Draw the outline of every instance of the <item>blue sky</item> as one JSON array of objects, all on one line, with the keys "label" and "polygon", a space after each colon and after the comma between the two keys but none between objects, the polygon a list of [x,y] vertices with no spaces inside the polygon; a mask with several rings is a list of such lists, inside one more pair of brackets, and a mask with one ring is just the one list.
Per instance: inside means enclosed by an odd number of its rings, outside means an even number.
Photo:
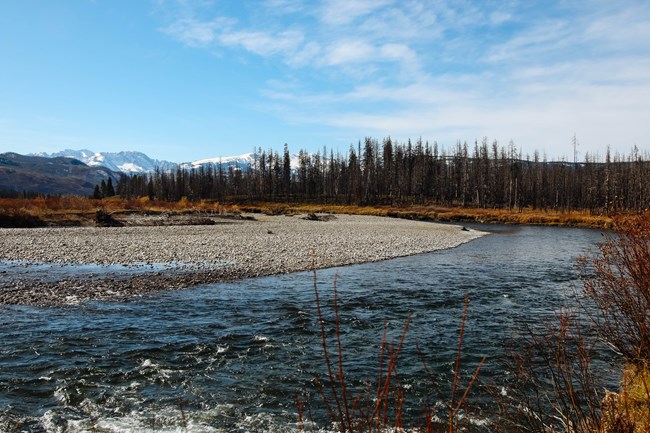
[{"label": "blue sky", "polygon": [[97,151],[139,150],[155,158],[182,161],[247,153],[258,147],[316,151],[324,146],[346,152],[350,144],[369,136],[381,139],[389,135],[398,141],[420,138],[451,148],[458,140],[472,143],[485,137],[506,146],[511,141],[526,154],[536,150],[552,159],[573,158],[572,137],[576,134],[580,159],[586,152],[603,155],[607,147],[627,154],[635,145],[644,152],[650,148],[650,1],[605,0],[546,1],[310,0],[0,0],[0,151],[33,152],[86,148]]}]

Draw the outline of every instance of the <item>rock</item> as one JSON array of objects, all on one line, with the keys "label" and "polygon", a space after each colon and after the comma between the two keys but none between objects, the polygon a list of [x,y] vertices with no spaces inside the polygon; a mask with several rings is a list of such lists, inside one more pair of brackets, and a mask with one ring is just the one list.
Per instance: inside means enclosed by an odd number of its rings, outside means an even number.
[{"label": "rock", "polygon": [[310,213],[303,217],[304,220],[315,221],[328,221],[336,219],[335,215],[327,214],[323,215],[319,215],[315,213]]},{"label": "rock", "polygon": [[95,222],[96,226],[101,227],[122,227],[124,224],[113,217],[111,213],[108,213],[101,209],[96,211],[95,218]]}]

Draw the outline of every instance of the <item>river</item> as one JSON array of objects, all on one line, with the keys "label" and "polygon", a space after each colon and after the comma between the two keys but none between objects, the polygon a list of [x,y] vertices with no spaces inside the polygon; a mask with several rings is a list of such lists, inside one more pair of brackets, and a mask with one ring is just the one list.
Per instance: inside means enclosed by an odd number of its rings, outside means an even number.
[{"label": "river", "polygon": [[[182,291],[164,291],[125,302],[90,302],[82,305],[47,308],[0,306],[0,429],[4,431],[39,432],[144,432],[297,431],[297,394],[301,395],[319,421],[324,410],[313,379],[325,373],[316,310],[313,273],[305,272],[204,286]],[[487,359],[480,376],[497,382],[508,375],[503,369],[504,344],[516,338],[518,331],[551,318],[580,286],[574,265],[577,256],[593,253],[602,236],[598,230],[518,226],[475,226],[492,233],[454,249],[379,262],[317,271],[317,280],[329,334],[333,330],[332,290],[335,279],[339,298],[342,343],[347,381],[353,389],[362,389],[375,380],[384,325],[389,339],[397,340],[410,313],[411,321],[399,362],[400,382],[416,404],[435,400],[431,379],[445,392],[451,379],[465,294],[470,297],[461,368],[470,374],[484,355]],[[425,374],[416,343],[420,348],[432,377]],[[416,407],[406,409],[407,416],[420,410]],[[478,427],[486,420],[476,419]]]}]

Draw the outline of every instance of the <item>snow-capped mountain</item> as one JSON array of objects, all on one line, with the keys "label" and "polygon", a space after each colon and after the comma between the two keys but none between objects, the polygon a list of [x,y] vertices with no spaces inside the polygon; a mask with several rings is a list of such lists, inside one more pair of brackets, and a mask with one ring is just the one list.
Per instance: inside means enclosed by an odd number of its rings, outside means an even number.
[{"label": "snow-capped mountain", "polygon": [[[63,151],[51,153],[43,153],[31,154],[35,156],[50,157],[66,157],[76,159],[90,166],[102,166],[117,172],[131,174],[152,172],[157,169],[164,171],[174,170],[178,168],[187,169],[196,169],[210,166],[214,169],[221,167],[226,170],[231,167],[235,169],[246,170],[254,164],[255,156],[252,152],[237,156],[209,158],[186,162],[178,163],[162,160],[152,159],[142,152],[132,151],[110,152],[95,152],[87,149],[77,150],[68,149]],[[299,166],[299,156],[292,153],[290,163],[293,170]]]},{"label": "snow-capped mountain", "polygon": [[[231,167],[234,169],[246,170],[255,164],[256,154],[252,152],[241,155],[226,157],[208,158],[180,164],[180,167],[184,169],[197,169],[201,167],[206,167],[210,166],[214,169],[218,169],[220,166],[226,170]],[[290,166],[292,170],[297,170],[300,164],[299,155],[297,154],[290,154]]]},{"label": "snow-capped mountain", "polygon": [[62,195],[72,194],[83,196],[93,195],[94,186],[110,179],[115,183],[120,178],[118,173],[102,166],[91,167],[75,159],[62,157],[49,158],[40,156],[27,156],[9,152],[0,154],[0,190],[45,194]]},{"label": "snow-capped mountain", "polygon": [[243,155],[226,157],[208,158],[179,164],[181,168],[188,169],[211,166],[214,168],[221,166],[225,168],[231,166],[234,168],[246,169],[252,165],[254,161],[254,153],[248,153]]},{"label": "snow-capped mountain", "polygon": [[102,166],[117,172],[127,173],[126,174],[151,172],[158,168],[165,171],[175,169],[178,164],[162,160],[152,159],[142,152],[132,151],[110,152],[96,152],[86,149],[78,150],[66,149],[66,150],[49,154],[45,153],[34,154],[34,156],[53,157],[67,157],[76,159],[90,166]]}]

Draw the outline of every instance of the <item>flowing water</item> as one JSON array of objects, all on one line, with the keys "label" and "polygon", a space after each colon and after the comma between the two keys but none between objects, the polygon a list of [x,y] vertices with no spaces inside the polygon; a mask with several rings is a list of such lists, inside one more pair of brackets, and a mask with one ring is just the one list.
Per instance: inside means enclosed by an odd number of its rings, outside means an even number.
[{"label": "flowing water", "polygon": [[[298,424],[296,394],[312,405],[312,415],[322,420],[323,408],[314,379],[325,374],[315,302],[314,274],[308,272],[203,286],[183,291],[165,291],[124,302],[92,302],[81,305],[46,308],[0,306],[0,430],[34,432],[132,432],[295,431]],[[498,381],[508,376],[502,366],[504,343],[514,338],[518,330],[550,318],[580,285],[574,266],[576,257],[594,252],[596,243],[602,239],[599,231],[559,228],[482,226],[493,233],[454,249],[374,263],[318,271],[317,280],[329,336],[333,331],[332,288],[336,278],[346,374],[351,387],[374,383],[384,325],[389,339],[397,340],[410,313],[411,321],[399,363],[400,381],[416,404],[437,399],[435,381],[444,390],[451,378],[466,291],[470,299],[462,362],[463,370],[470,373],[484,355],[488,357],[480,376]],[[420,347],[430,372],[425,374],[416,344]],[[415,413],[419,406],[404,412]]]}]

